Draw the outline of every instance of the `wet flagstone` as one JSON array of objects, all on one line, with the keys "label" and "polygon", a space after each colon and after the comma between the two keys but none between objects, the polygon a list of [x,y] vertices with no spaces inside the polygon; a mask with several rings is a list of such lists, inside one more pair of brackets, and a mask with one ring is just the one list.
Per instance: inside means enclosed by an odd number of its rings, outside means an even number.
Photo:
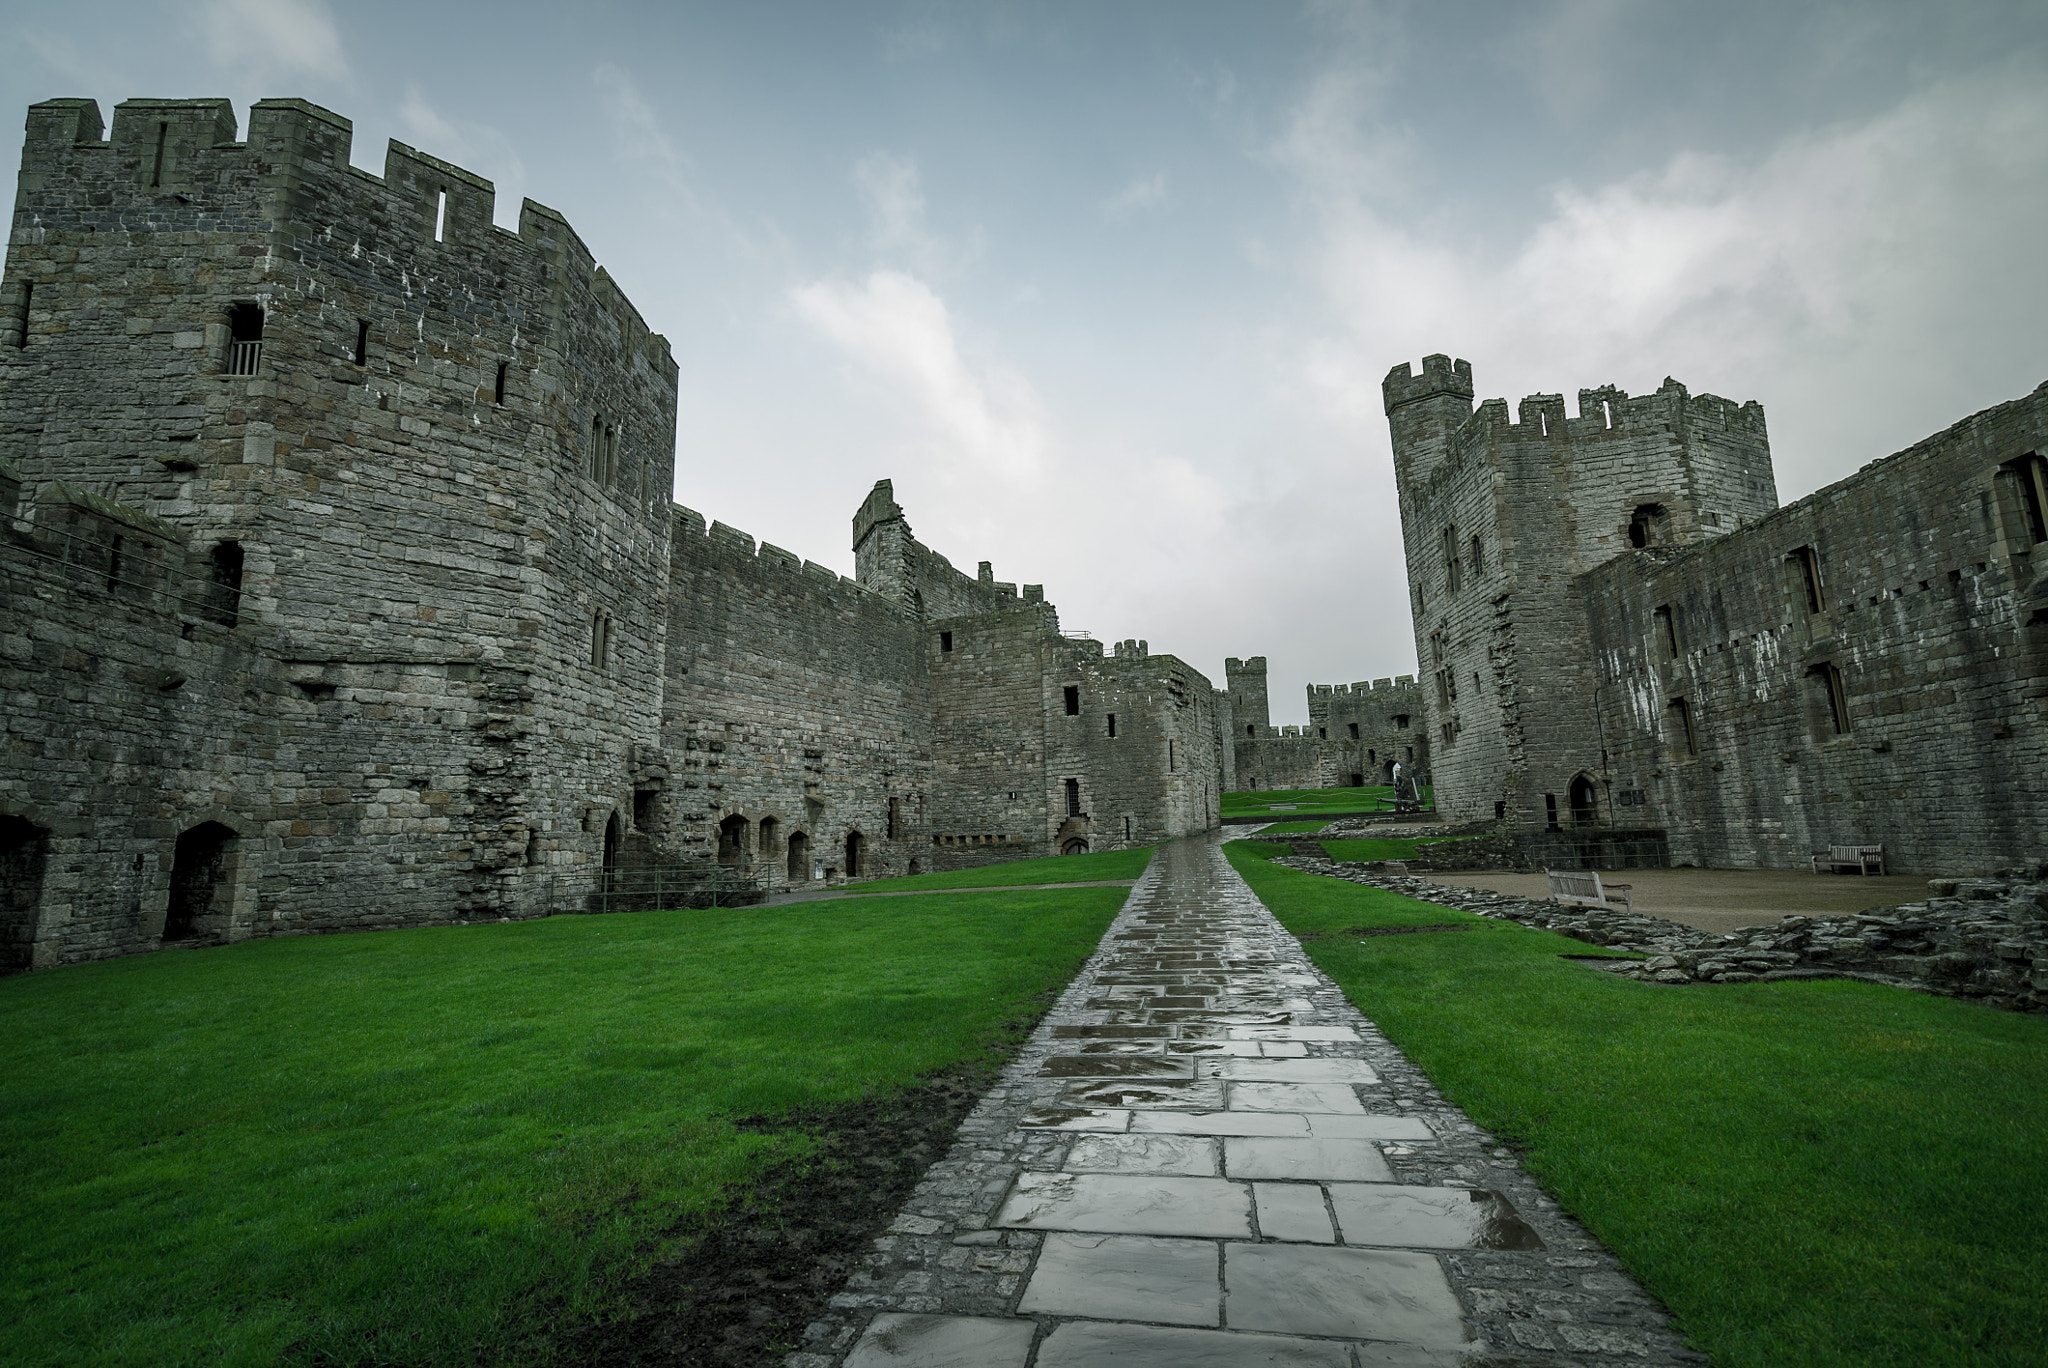
[{"label": "wet flagstone", "polygon": [[1450,1368],[1482,1359],[1588,1368],[1699,1363],[1622,1271],[1324,978],[1224,861],[1214,838],[1163,846],[1092,959],[867,1258],[785,1368],[1242,1368]]}]

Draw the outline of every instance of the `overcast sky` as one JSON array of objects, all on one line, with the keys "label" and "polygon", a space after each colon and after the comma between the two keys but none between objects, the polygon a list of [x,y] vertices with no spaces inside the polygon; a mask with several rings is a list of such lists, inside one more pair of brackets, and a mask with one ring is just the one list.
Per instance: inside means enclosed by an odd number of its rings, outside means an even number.
[{"label": "overcast sky", "polygon": [[1666,377],[1767,409],[1782,499],[1792,500],[2048,376],[2048,2],[1881,3],[1190,3],[457,4],[240,0],[54,5],[0,0],[0,102],[17,111],[44,97],[230,96],[304,96],[355,120],[355,163],[378,172],[391,136],[494,179],[507,226],[525,195],[562,210],[673,350],[682,369],[675,498],[709,516],[850,574],[849,518],[874,480],[889,476],[918,536],[966,570],[992,559],[998,579],[1044,583],[1064,625],[1178,654],[1221,684],[1224,655],[1269,656],[1277,721],[1305,721],[1301,687],[1414,669],[1380,380],[1390,366],[1440,350],[1470,359],[1481,398],[1613,383],[1641,394]]}]

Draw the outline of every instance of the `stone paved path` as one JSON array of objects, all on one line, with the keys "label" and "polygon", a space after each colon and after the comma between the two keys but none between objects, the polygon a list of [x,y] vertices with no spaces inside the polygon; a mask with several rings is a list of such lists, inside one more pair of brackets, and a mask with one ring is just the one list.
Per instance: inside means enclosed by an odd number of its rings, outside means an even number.
[{"label": "stone paved path", "polygon": [[785,1368],[1176,1368],[1674,1364],[1702,1362],[1605,1251],[1564,1215],[1320,974],[1226,862],[1214,836],[1163,846],[1090,961],[959,1135]]}]

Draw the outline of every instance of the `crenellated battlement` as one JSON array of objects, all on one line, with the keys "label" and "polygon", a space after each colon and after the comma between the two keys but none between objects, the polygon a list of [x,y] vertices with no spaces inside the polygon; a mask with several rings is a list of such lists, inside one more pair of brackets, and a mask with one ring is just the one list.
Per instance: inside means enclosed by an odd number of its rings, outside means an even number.
[{"label": "crenellated battlement", "polygon": [[1389,415],[1401,407],[1427,399],[1445,396],[1462,400],[1469,404],[1475,394],[1470,363],[1463,359],[1454,360],[1445,354],[1432,354],[1423,359],[1421,373],[1416,373],[1410,363],[1402,363],[1392,368],[1383,380],[1383,397],[1386,411]]},{"label": "crenellated battlement", "polygon": [[[29,108],[18,213],[36,217],[43,231],[62,231],[64,215],[53,194],[63,188],[115,191],[100,213],[141,226],[177,226],[205,219],[217,229],[240,226],[312,236],[330,233],[354,219],[366,234],[358,245],[373,251],[459,252],[467,269],[522,266],[562,290],[573,285],[587,291],[583,304],[616,317],[621,347],[673,372],[669,341],[651,329],[560,212],[528,198],[522,201],[517,231],[496,226],[495,185],[485,177],[398,141],[388,141],[382,177],[352,165],[353,121],[302,99],[264,99],[250,106],[247,137],[239,142],[233,104],[224,98],[127,100],[116,106],[110,133],[94,99],[58,99]],[[318,205],[321,223],[294,223],[309,205]],[[417,234],[409,244],[393,234],[406,224]]]}]

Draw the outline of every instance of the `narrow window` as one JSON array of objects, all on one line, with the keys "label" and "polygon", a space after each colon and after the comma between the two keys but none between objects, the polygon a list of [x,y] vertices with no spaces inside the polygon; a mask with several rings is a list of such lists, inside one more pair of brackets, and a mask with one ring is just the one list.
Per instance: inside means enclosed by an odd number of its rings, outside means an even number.
[{"label": "narrow window", "polygon": [[1693,720],[1687,699],[1674,697],[1666,706],[1672,720],[1672,741],[1679,754],[1686,756],[1697,755],[1697,746]]},{"label": "narrow window", "polygon": [[1328,731],[1326,727],[1318,727],[1319,739],[1328,740]]},{"label": "narrow window", "polygon": [[118,584],[122,567],[124,539],[117,534],[111,541],[109,564],[106,583],[108,591],[113,591]]},{"label": "narrow window", "polygon": [[617,428],[608,424],[604,431],[604,462],[603,483],[609,488],[616,483],[618,470],[617,453]]},{"label": "narrow window", "polygon": [[358,367],[366,366],[367,359],[370,324],[369,319],[359,319],[353,362]]},{"label": "narrow window", "polygon": [[238,541],[222,541],[212,548],[209,559],[209,580],[211,616],[223,626],[234,627],[238,621],[240,596],[244,565],[244,550]]},{"label": "narrow window", "polygon": [[1360,738],[1360,731],[1359,724],[1355,723],[1348,724],[1349,738],[1355,740]]},{"label": "narrow window", "polygon": [[1557,801],[1555,794],[1545,794],[1546,820],[1547,829],[1553,831],[1559,830]]},{"label": "narrow window", "polygon": [[226,372],[233,376],[253,376],[258,372],[264,331],[264,311],[259,305],[252,303],[238,303],[231,307],[228,314],[230,337]]},{"label": "narrow window", "polygon": [[1169,771],[1173,770],[1176,766],[1175,751],[1176,743],[1170,739],[1169,742]]},{"label": "narrow window", "polygon": [[1132,837],[1132,819],[1127,816],[1123,819],[1124,835],[1124,839],[1127,843]]},{"label": "narrow window", "polygon": [[886,828],[886,835],[888,839],[896,839],[900,836],[899,827],[899,816],[900,808],[899,799],[891,796],[888,801]]},{"label": "narrow window", "polygon": [[953,649],[953,633],[949,631],[940,631],[940,648],[943,653],[950,653]]},{"label": "narrow window", "polygon": [[505,403],[508,363],[501,361],[497,367],[494,391],[494,403],[501,406]]},{"label": "narrow window", "polygon": [[1803,594],[1803,601],[1808,615],[1817,615],[1826,609],[1825,589],[1815,549],[1810,545],[1797,548],[1787,557],[1795,567],[1798,588]]},{"label": "narrow window", "polygon": [[20,326],[17,338],[17,349],[27,348],[30,331],[30,311],[32,306],[33,280],[24,280],[22,285]]},{"label": "narrow window", "polygon": [[1256,737],[1256,726],[1248,723],[1246,731],[1247,737]]},{"label": "narrow window", "polygon": [[1482,575],[1484,571],[1483,544],[1480,536],[1474,535],[1471,539],[1470,545],[1471,555],[1471,570],[1475,577]]},{"label": "narrow window", "polygon": [[2038,454],[2029,454],[2005,465],[2000,473],[2008,473],[2015,490],[2017,509],[2029,546],[2048,542],[2048,461]]},{"label": "narrow window", "polygon": [[1071,816],[1081,816],[1081,797],[1078,779],[1069,778],[1064,781],[1064,787],[1067,813]]},{"label": "narrow window", "polygon": [[1447,592],[1455,593],[1460,590],[1462,581],[1457,532],[1455,526],[1445,527],[1442,536],[1443,554]]},{"label": "narrow window", "polygon": [[1665,659],[1675,659],[1679,654],[1676,640],[1672,609],[1668,605],[1655,608],[1653,612],[1655,635]]},{"label": "narrow window", "polygon": [[1410,715],[1394,715],[1393,720],[1396,729],[1407,729],[1410,724]]},{"label": "narrow window", "polygon": [[1843,675],[1832,663],[1823,663],[1811,667],[1808,672],[1824,700],[1833,734],[1846,736],[1852,729]]},{"label": "narrow window", "polygon": [[447,193],[444,189],[437,192],[437,201],[433,231],[433,240],[440,243],[444,238],[447,203]]},{"label": "narrow window", "polygon": [[590,665],[601,672],[607,668],[609,648],[609,619],[607,614],[599,612],[594,614],[592,623]]},{"label": "narrow window", "polygon": [[168,131],[168,122],[159,122],[159,134],[156,144],[151,184],[152,188],[161,187]]},{"label": "narrow window", "polygon": [[1114,738],[1117,734],[1116,725],[1116,716],[1113,712],[1107,715],[1107,734],[1110,738]]},{"label": "narrow window", "polygon": [[1070,685],[1063,688],[1065,714],[1069,716],[1079,716],[1080,710],[1079,687]]}]

